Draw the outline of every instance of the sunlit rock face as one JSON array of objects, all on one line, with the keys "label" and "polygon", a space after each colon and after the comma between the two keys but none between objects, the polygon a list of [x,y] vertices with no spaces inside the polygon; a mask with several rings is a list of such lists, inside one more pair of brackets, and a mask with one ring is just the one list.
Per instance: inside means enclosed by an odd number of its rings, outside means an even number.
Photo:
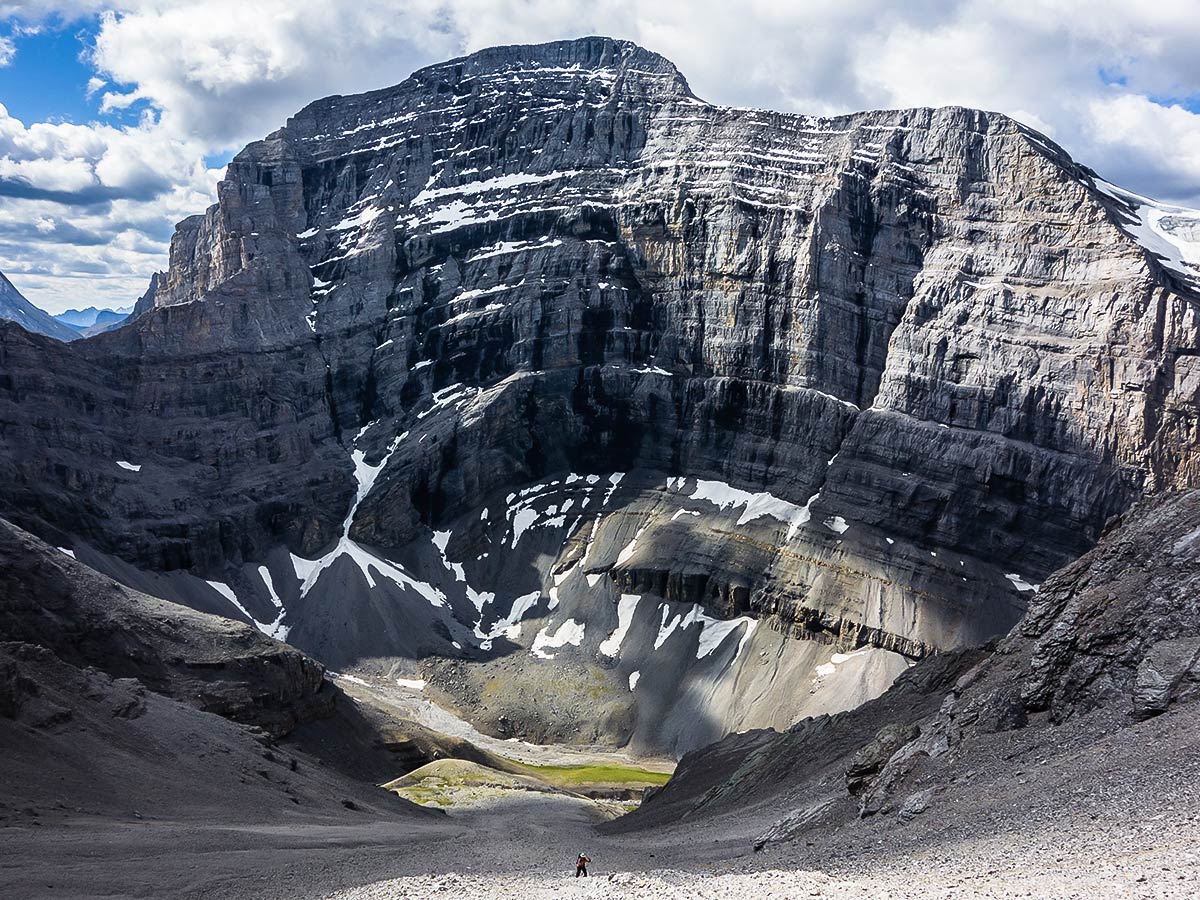
[{"label": "sunlit rock face", "polygon": [[875,112],[829,118],[717,107],[698,100],[669,61],[626,42],[595,39],[490,50],[423,70],[393,89],[317,101],[232,161],[214,207],[177,227],[168,272],[157,277],[131,326],[66,348],[3,329],[4,514],[157,591],[253,620],[336,666],[422,664],[439,694],[491,729],[542,738],[624,741],[675,752],[726,732],[849,706],[879,692],[911,659],[1006,632],[1044,575],[1083,552],[1139,492],[1193,480],[1200,365],[1188,211],[1164,211],[1102,182],[1039,135],[1000,115],[956,108]]}]

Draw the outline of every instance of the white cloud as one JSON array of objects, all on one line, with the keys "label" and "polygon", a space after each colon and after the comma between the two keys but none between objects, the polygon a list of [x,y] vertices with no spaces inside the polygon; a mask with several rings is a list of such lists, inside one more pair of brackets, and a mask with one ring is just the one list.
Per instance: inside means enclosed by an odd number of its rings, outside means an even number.
[{"label": "white cloud", "polygon": [[[138,293],[151,271],[165,265],[164,239],[174,218],[204,209],[215,178],[200,162],[205,155],[232,151],[278,127],[308,101],[333,93],[350,93],[396,83],[422,65],[493,44],[550,40],[599,33],[635,40],[675,61],[699,95],[713,102],[827,114],[882,107],[957,104],[1002,111],[1042,130],[1111,181],[1172,202],[1200,204],[1200,118],[1185,106],[1200,96],[1200,10],[1192,0],[1054,0],[996,3],[991,0],[741,0],[443,0],[321,0],[214,0],[185,4],[154,0],[0,3],[0,15],[21,23],[28,27],[50,18],[102,14],[91,60],[97,72],[86,88],[106,110],[150,108],[136,126],[23,124],[0,116],[0,176],[30,187],[0,201],[0,269],[21,249],[5,236],[7,226],[57,240],[53,260],[46,245],[33,244],[18,284],[47,306],[65,294],[54,273],[71,271],[111,290]],[[35,222],[54,220],[54,230],[38,233]],[[55,198],[72,200],[68,215]],[[110,244],[87,243],[102,234]]]},{"label": "white cloud", "polygon": [[123,11],[105,13],[92,57],[99,70],[114,84],[135,86],[132,91],[106,93],[105,104],[115,109],[144,98],[162,111],[162,123],[178,135],[199,136],[215,148],[237,147],[276,128],[305,103],[331,93],[352,93],[401,81],[417,66],[453,54],[462,47],[458,35],[446,28],[442,4],[433,0],[413,0],[400,4],[383,0],[360,0],[354,4],[285,0],[213,0],[195,4],[132,3]]},{"label": "white cloud", "polygon": [[73,306],[101,305],[124,306],[144,292],[150,273],[164,267],[172,223],[209,205],[220,173],[204,168],[202,143],[177,140],[152,118],[128,128],[41,122],[27,127],[0,105],[0,267],[31,300],[54,313]]}]

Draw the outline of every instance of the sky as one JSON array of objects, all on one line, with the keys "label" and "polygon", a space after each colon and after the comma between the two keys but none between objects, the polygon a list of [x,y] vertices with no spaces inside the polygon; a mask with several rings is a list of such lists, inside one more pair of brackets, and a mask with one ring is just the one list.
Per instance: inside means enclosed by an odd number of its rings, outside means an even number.
[{"label": "sky", "polygon": [[161,0],[0,2],[0,268],[32,302],[54,313],[71,307],[128,305],[144,292],[151,273],[165,268],[173,224],[211,204],[225,163],[246,143],[270,133],[311,99],[393,85],[421,66],[488,46],[604,34],[635,41],[674,60],[699,96],[716,103],[825,115],[866,109],[957,104],[1005,112],[1048,135],[1108,180],[1144,195],[1181,205],[1200,206],[1200,3],[1194,0],[906,0],[469,0],[202,0],[186,4]]}]

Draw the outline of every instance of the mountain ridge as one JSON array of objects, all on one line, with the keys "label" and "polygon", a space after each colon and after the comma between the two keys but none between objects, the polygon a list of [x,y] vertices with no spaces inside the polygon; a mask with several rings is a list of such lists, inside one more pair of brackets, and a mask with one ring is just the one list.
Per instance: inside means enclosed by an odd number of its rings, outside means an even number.
[{"label": "mountain ridge", "polygon": [[63,342],[75,340],[80,336],[74,329],[60,322],[31,303],[20,293],[7,277],[0,273],[0,320],[13,321],[27,330],[48,336]]},{"label": "mountain ridge", "polygon": [[[695,98],[669,62],[602,38],[499,49],[426,69],[392,89],[313,103],[230,162],[215,205],[177,226],[168,273],[155,279],[129,326],[59,352],[0,327],[0,349],[15,373],[0,409],[13,426],[1,462],[0,510],[127,580],[274,629],[332,666],[372,661],[383,673],[419,667],[441,699],[490,729],[540,740],[578,736],[680,752],[724,733],[852,706],[877,693],[916,658],[994,638],[1019,620],[1038,580],[1090,548],[1105,524],[1144,491],[1191,483],[1197,462],[1189,438],[1197,423],[1195,286],[1153,254],[1145,204],[1101,188],[1094,174],[1012,118],[954,107],[820,117],[714,107]],[[596,683],[599,700],[561,685]],[[771,698],[747,713],[747,696]]]}]

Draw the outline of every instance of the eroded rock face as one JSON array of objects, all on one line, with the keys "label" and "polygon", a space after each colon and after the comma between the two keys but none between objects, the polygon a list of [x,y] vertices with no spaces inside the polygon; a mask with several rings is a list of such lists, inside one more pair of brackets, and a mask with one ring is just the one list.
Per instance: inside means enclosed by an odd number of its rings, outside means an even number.
[{"label": "eroded rock face", "polygon": [[1164,711],[1175,699],[1196,695],[1188,681],[1194,681],[1195,653],[1200,632],[1200,598],[1196,593],[1200,571],[1200,495],[1193,489],[1161,498],[1158,502],[1144,501],[1128,513],[1102,544],[1049,581],[1008,643],[1030,647],[1029,669],[1019,688],[1026,707],[1047,712],[1063,720],[1096,707],[1121,704],[1142,718]]},{"label": "eroded rock face", "polygon": [[[248,615],[333,663],[445,656],[530,672],[574,662],[602,685],[608,736],[657,726],[680,695],[674,747],[765,722],[736,718],[748,684],[775,684],[788,715],[833,709],[798,703],[833,657],[872,647],[885,657],[838,696],[856,703],[913,658],[1002,634],[1020,618],[1036,581],[1089,548],[1105,523],[1144,490],[1188,483],[1195,476],[1197,304],[1188,273],[1167,267],[1129,236],[1137,205],[1032,131],[1000,115],[955,108],[875,112],[830,119],[715,107],[698,100],[669,61],[628,43],[592,38],[532,47],[497,48],[423,70],[393,89],[317,101],[232,161],[213,208],[178,225],[168,272],[156,278],[132,325],[66,348],[0,327],[1,505],[20,524],[148,570],[187,570],[228,586]],[[593,712],[577,697],[524,696],[510,670],[488,696],[467,678],[444,690],[487,723],[533,705],[540,735],[570,734]],[[816,642],[779,670],[755,663],[767,633]],[[635,635],[614,661],[599,648],[620,629],[622,597],[644,597],[627,625]],[[701,654],[721,628],[742,616],[770,627]],[[200,606],[226,602],[191,587],[177,588]],[[722,710],[697,733],[693,708]],[[602,556],[580,564],[590,540]]]},{"label": "eroded rock face", "polygon": [[[884,695],[846,713],[803,720],[785,732],[734,735],[686,755],[669,784],[634,814],[610,826],[616,831],[659,826],[753,809],[768,819],[787,810],[764,835],[762,843],[813,836],[863,816],[896,815],[902,823],[947,800],[947,815],[962,815],[963,804],[1005,780],[1031,785],[1029,802],[1044,798],[1045,775],[1036,771],[1056,754],[1056,776],[1071,788],[1109,793],[1110,785],[1137,774],[1137,759],[1161,750],[1148,719],[1161,716],[1184,736],[1172,752],[1189,759],[1200,712],[1197,666],[1200,643],[1200,606],[1196,602],[1200,562],[1200,489],[1143,498],[1087,555],[1049,578],[1025,618],[1009,635],[989,648],[930,656],[904,672]],[[1029,806],[1009,802],[1005,807],[1019,811],[1012,825],[1021,824]],[[986,822],[989,829],[1005,827],[1003,812]],[[808,815],[815,798],[826,798],[817,815]]]}]

